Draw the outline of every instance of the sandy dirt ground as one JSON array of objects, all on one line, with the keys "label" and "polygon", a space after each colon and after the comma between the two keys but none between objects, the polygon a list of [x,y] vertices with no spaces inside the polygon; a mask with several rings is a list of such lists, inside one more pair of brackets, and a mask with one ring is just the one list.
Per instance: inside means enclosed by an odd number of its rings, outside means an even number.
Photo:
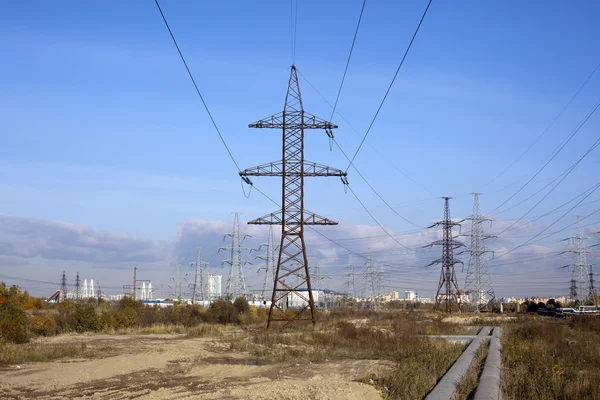
[{"label": "sandy dirt ground", "polygon": [[145,335],[141,336],[101,335],[85,336],[60,336],[49,341],[85,341],[88,349],[98,355],[91,359],[63,359],[58,361],[11,366],[0,370],[0,399],[164,399],[382,399],[377,390],[372,386],[357,382],[360,378],[385,368],[384,364],[375,360],[328,362],[316,364],[270,364],[262,365],[248,353],[231,351],[226,342],[206,338],[189,339],[176,335]]}]

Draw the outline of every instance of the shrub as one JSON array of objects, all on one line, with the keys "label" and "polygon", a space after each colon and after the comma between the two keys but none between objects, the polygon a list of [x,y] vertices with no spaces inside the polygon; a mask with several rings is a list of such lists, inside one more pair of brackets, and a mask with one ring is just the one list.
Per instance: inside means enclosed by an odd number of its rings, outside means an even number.
[{"label": "shrub", "polygon": [[56,320],[53,316],[49,315],[43,316],[33,316],[30,323],[31,329],[36,335],[47,336],[53,336],[58,333]]},{"label": "shrub", "polygon": [[237,297],[233,303],[233,305],[239,314],[240,313],[245,313],[249,312],[250,308],[247,300],[243,297]]},{"label": "shrub", "polygon": [[218,299],[211,304],[209,308],[209,312],[216,321],[220,323],[225,324],[237,322],[238,313],[236,308],[230,301],[223,299]]},{"label": "shrub", "polygon": [[76,304],[74,312],[73,317],[75,325],[74,328],[77,332],[98,331],[100,327],[99,319],[95,311],[94,306],[87,304]]},{"label": "shrub", "polygon": [[23,294],[15,285],[7,289],[5,283],[0,283],[0,339],[10,342],[17,343],[24,343],[29,340],[28,323],[27,315],[23,309],[25,302],[29,299],[29,295]]}]

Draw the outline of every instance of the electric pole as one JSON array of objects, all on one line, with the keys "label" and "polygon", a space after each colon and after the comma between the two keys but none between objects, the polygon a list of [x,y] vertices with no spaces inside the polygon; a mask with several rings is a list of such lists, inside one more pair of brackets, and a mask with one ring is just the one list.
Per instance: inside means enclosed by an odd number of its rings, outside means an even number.
[{"label": "electric pole", "polygon": [[249,262],[242,258],[242,251],[245,251],[249,249],[242,247],[242,242],[248,235],[244,233],[240,233],[239,218],[238,213],[234,212],[234,219],[233,232],[225,234],[225,237],[232,237],[232,242],[231,246],[221,247],[220,250],[230,250],[230,259],[222,262],[229,265],[229,273],[226,292],[232,299],[239,297],[246,297],[247,293],[246,283],[243,271],[243,266]]},{"label": "electric pole", "polygon": [[[304,311],[310,310],[310,320],[315,323],[314,301],[312,291],[304,234],[304,225],[334,225],[338,223],[304,209],[304,177],[317,177],[338,176],[346,183],[346,172],[323,165],[305,161],[304,156],[304,129],[324,129],[330,134],[337,126],[304,111],[299,86],[296,67],[292,65],[284,107],[284,111],[248,125],[252,128],[283,129],[282,160],[261,165],[241,171],[240,175],[247,183],[252,184],[248,176],[269,176],[282,177],[282,209],[252,221],[248,224],[282,225],[282,230],[279,254],[267,327],[274,321],[284,321],[288,323],[295,320],[303,319]],[[287,298],[292,293],[307,304],[298,313],[290,314],[287,308]],[[301,282],[297,285],[290,284],[294,276]]]},{"label": "electric pole", "polygon": [[374,304],[376,295],[377,287],[377,279],[376,277],[377,273],[374,266],[370,254],[366,260],[365,267],[365,273],[364,271],[365,279],[364,278],[365,286],[365,298],[371,298]]},{"label": "electric pole", "polygon": [[591,272],[591,264],[588,264],[586,255],[590,252],[584,245],[587,238],[584,236],[581,225],[581,217],[577,215],[577,226],[575,235],[564,240],[570,241],[572,244],[572,248],[559,254],[572,253],[574,254],[574,262],[566,266],[572,265],[573,267],[572,277],[570,283],[570,292],[573,299],[582,303],[586,300],[586,297],[593,293],[593,275]]},{"label": "electric pole", "polygon": [[62,276],[61,287],[62,297],[61,302],[66,300],[67,298],[67,280],[65,271],[64,270]]},{"label": "electric pole", "polygon": [[483,222],[492,220],[483,216],[480,210],[479,193],[473,193],[474,197],[474,203],[472,216],[467,219],[471,219],[471,233],[462,236],[470,236],[471,240],[470,247],[466,250],[470,255],[465,283],[465,291],[474,294],[475,312],[480,312],[486,309],[495,299],[495,295],[485,258],[486,253],[494,253],[490,250],[487,250],[484,241],[495,236],[485,235],[483,229]]},{"label": "electric pole", "polygon": [[347,292],[353,300],[356,298],[355,281],[355,267],[353,262],[352,253],[350,253],[349,256],[348,271],[346,289]]},{"label": "electric pole", "polygon": [[446,312],[452,312],[452,304],[456,303],[460,312],[461,304],[457,280],[454,265],[459,263],[463,264],[461,260],[454,259],[454,249],[464,246],[464,244],[455,240],[452,234],[452,229],[455,225],[460,227],[460,223],[452,221],[450,215],[449,201],[452,197],[442,197],[445,202],[444,220],[436,222],[428,228],[436,226],[442,226],[443,230],[443,236],[442,240],[435,241],[430,244],[422,247],[442,246],[442,257],[432,262],[428,266],[440,264],[442,265],[440,278],[435,300],[435,310],[438,310],[441,302],[444,301]]},{"label": "electric pole", "polygon": [[257,256],[254,258],[265,261],[264,267],[259,268],[258,272],[264,268],[264,280],[262,290],[262,298],[266,299],[268,287],[274,283],[275,277],[275,251],[278,246],[275,245],[273,237],[273,227],[269,225],[269,233],[268,240],[266,244],[261,244],[258,250],[265,246],[266,252],[264,256]]},{"label": "electric pole", "polygon": [[[192,302],[199,300],[203,302],[207,300],[208,286],[208,282],[210,273],[209,269],[209,263],[202,261],[201,247],[197,247],[197,258],[195,264],[195,275],[194,282],[191,286],[192,290]],[[190,263],[193,265],[195,263]]]},{"label": "electric pole", "polygon": [[76,276],[75,293],[75,297],[77,301],[81,300],[81,283],[79,275],[79,273],[78,271]]},{"label": "electric pole", "polygon": [[137,267],[134,267],[133,276],[133,288],[132,297],[135,302],[136,299],[137,280],[136,278],[137,268]]}]

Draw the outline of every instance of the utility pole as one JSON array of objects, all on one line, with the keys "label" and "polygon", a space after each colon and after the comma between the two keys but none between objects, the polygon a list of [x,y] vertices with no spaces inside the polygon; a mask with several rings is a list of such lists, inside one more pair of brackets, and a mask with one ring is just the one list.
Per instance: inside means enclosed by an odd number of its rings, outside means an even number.
[{"label": "utility pole", "polygon": [[75,293],[75,297],[77,301],[81,300],[81,283],[79,275],[79,273],[78,271],[76,276]]},{"label": "utility pole", "polygon": [[483,222],[492,220],[481,215],[479,197],[480,193],[473,193],[474,197],[474,203],[472,216],[467,219],[471,219],[471,233],[462,236],[470,236],[471,240],[470,247],[466,250],[470,255],[465,283],[465,292],[471,291],[475,293],[474,303],[476,307],[475,312],[480,312],[484,310],[494,301],[495,297],[494,289],[491,282],[491,278],[486,263],[485,254],[494,252],[490,250],[487,250],[484,241],[495,236],[485,235],[483,231]]},{"label": "utility pole", "polygon": [[136,300],[137,278],[136,280],[137,267],[134,267],[133,278],[133,290],[132,297],[134,301]]},{"label": "utility pole", "polygon": [[262,298],[266,299],[268,287],[274,283],[275,277],[275,250],[278,246],[275,245],[273,237],[273,227],[269,225],[269,233],[268,240],[266,244],[261,244],[258,250],[265,246],[266,252],[264,256],[257,256],[254,258],[265,261],[265,266],[260,268],[257,272],[264,268],[264,280],[262,290]]},{"label": "utility pole", "polygon": [[350,253],[349,256],[348,270],[346,290],[347,292],[353,300],[356,298],[355,279],[355,267],[353,262],[352,253]]},{"label": "utility pole", "polygon": [[[195,264],[195,275],[194,282],[191,286],[192,290],[192,302],[199,300],[203,302],[207,299],[208,287],[209,271],[208,267],[209,263],[202,261],[201,247],[197,247],[197,258]],[[194,262],[189,264],[194,265]]]},{"label": "utility pole", "polygon": [[65,271],[63,271],[61,285],[62,298],[61,301],[65,301],[67,298],[67,280]]},{"label": "utility pole", "polygon": [[581,225],[581,217],[577,215],[577,226],[575,235],[564,240],[570,241],[573,248],[558,254],[573,253],[574,255],[574,262],[564,267],[573,266],[572,277],[570,283],[570,290],[572,298],[582,303],[586,300],[586,297],[593,293],[593,276],[591,272],[591,264],[588,264],[586,255],[590,252],[584,245],[587,238],[584,236]]},{"label": "utility pole", "polygon": [[[292,64],[284,108],[282,112],[250,124],[250,128],[264,128],[283,129],[282,160],[261,165],[241,171],[240,175],[247,183],[252,184],[248,176],[271,176],[282,177],[282,209],[252,221],[248,224],[282,225],[282,230],[277,267],[267,328],[275,321],[283,321],[287,323],[304,318],[304,311],[310,310],[310,320],[315,323],[314,301],[312,291],[304,234],[304,225],[334,225],[338,223],[305,210],[304,205],[304,177],[319,177],[338,176],[347,184],[346,172],[323,165],[305,161],[304,156],[304,129],[324,129],[330,134],[337,126],[304,111],[299,86],[296,67]],[[292,293],[308,305],[291,315],[287,308],[287,298]],[[299,278],[300,285],[290,284],[293,277]]]},{"label": "utility pole", "polygon": [[97,281],[97,304],[100,304],[101,302],[101,289],[99,281]]},{"label": "utility pole", "polygon": [[442,226],[443,230],[443,236],[442,240],[435,241],[430,244],[422,247],[442,246],[442,257],[432,262],[428,266],[440,264],[442,265],[440,278],[435,300],[435,310],[438,310],[441,302],[444,301],[446,312],[452,312],[452,303],[456,303],[460,312],[461,307],[461,303],[459,295],[459,290],[454,265],[459,263],[463,264],[461,260],[454,259],[454,249],[464,246],[464,244],[455,240],[452,234],[452,229],[455,225],[460,227],[460,223],[452,221],[450,215],[449,201],[452,197],[442,197],[445,202],[444,220],[436,222],[428,228],[436,226]]},{"label": "utility pole", "polygon": [[373,299],[373,303],[375,303],[376,291],[377,285],[377,281],[376,277],[377,273],[374,266],[370,254],[366,260],[365,267],[365,274],[364,272],[365,277],[364,282],[365,280],[365,297],[369,299],[369,297]]},{"label": "utility pole", "polygon": [[596,293],[594,283],[594,275],[592,270],[592,266],[590,263],[589,268],[589,297],[593,299],[594,302],[596,302]]},{"label": "utility pole", "polygon": [[248,249],[242,246],[242,242],[248,235],[244,233],[240,233],[239,218],[238,213],[234,212],[234,219],[233,232],[225,234],[225,237],[232,237],[232,242],[231,246],[221,247],[220,250],[230,250],[230,259],[222,262],[230,266],[226,292],[233,299],[240,297],[246,297],[247,293],[246,283],[243,271],[243,266],[249,262],[242,258],[242,251],[247,251]]}]

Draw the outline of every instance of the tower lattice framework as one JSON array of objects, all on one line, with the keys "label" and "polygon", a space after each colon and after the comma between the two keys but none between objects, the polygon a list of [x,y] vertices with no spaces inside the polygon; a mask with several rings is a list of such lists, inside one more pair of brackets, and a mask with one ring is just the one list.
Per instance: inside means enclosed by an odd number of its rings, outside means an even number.
[{"label": "tower lattice framework", "polygon": [[454,258],[454,250],[465,245],[455,240],[452,233],[452,229],[455,225],[460,227],[460,223],[451,221],[450,212],[449,201],[452,197],[442,197],[445,202],[444,220],[435,223],[429,227],[442,226],[443,230],[443,236],[441,240],[435,241],[423,247],[442,246],[442,257],[429,264],[429,266],[434,265],[441,264],[442,266],[439,282],[435,298],[435,310],[439,309],[440,303],[444,303],[446,312],[452,312],[453,304],[456,304],[459,312],[461,308],[461,304],[457,279],[454,266],[457,264],[463,264],[463,262]]},{"label": "tower lattice framework", "polygon": [[234,215],[234,219],[233,232],[225,234],[225,237],[232,237],[232,242],[231,246],[221,247],[220,250],[230,250],[230,259],[222,262],[230,266],[228,278],[226,292],[227,295],[234,299],[238,297],[245,297],[247,294],[246,280],[243,271],[243,267],[248,261],[242,258],[242,252],[250,249],[242,247],[243,240],[250,235],[240,232],[239,219],[237,211]]},{"label": "tower lattice framework", "polygon": [[471,292],[476,307],[475,312],[479,312],[485,310],[495,299],[495,294],[488,268],[486,265],[486,255],[494,252],[487,249],[484,241],[495,236],[484,234],[483,223],[492,220],[482,215],[480,210],[479,193],[473,193],[474,197],[474,202],[472,215],[469,219],[471,220],[471,233],[463,236],[470,236],[471,241],[470,247],[466,250],[470,255],[465,282],[465,291]]},{"label": "tower lattice framework", "polygon": [[[323,129],[330,133],[337,125],[305,112],[303,108],[296,67],[292,65],[284,107],[283,111],[249,125],[252,128],[263,128],[282,129],[283,135],[282,160],[261,165],[241,171],[240,175],[249,183],[249,176],[269,176],[282,177],[282,209],[252,221],[248,224],[269,225],[281,225],[282,229],[277,266],[267,326],[276,321],[284,321],[288,323],[295,320],[306,319],[308,310],[310,320],[315,323],[314,305],[304,233],[304,225],[336,225],[336,222],[304,209],[304,177],[327,177],[332,176],[345,177],[346,173],[340,170],[304,160],[304,129]],[[289,312],[288,301],[290,297],[299,299],[303,305],[294,313]]]},{"label": "tower lattice framework", "polygon": [[591,272],[591,265],[587,261],[587,254],[589,251],[585,246],[585,240],[587,239],[583,233],[581,225],[581,217],[577,215],[577,223],[576,234],[566,240],[571,241],[573,248],[558,254],[570,253],[574,253],[574,260],[572,264],[568,264],[573,266],[572,277],[570,283],[570,293],[573,299],[583,303],[589,296],[593,296],[593,275]]}]

